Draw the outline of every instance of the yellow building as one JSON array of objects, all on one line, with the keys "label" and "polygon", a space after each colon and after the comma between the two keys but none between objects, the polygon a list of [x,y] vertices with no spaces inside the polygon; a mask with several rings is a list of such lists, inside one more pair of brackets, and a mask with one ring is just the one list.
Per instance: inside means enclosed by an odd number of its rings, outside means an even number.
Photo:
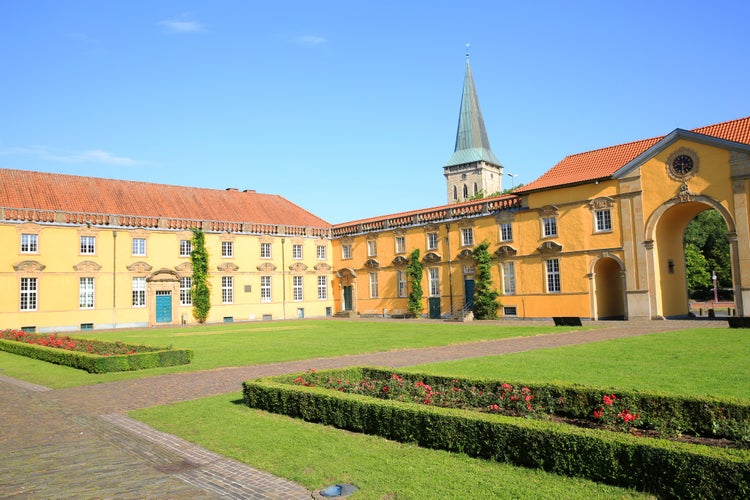
[{"label": "yellow building", "polygon": [[24,328],[41,332],[194,323],[190,290],[192,283],[192,229],[201,229],[205,234],[212,304],[207,321],[212,322],[311,317],[324,317],[333,313],[330,224],[281,197],[231,189],[224,191],[13,170],[0,169],[0,236],[4,249],[0,254],[0,328]]},{"label": "yellow building", "polygon": [[569,156],[536,180],[507,195],[460,202],[476,192],[497,188],[482,181],[503,172],[490,148],[468,65],[455,151],[445,171],[448,188],[449,205],[339,224],[333,226],[335,310],[370,315],[401,315],[406,312],[410,287],[405,273],[410,252],[418,248],[425,271],[422,284],[425,293],[424,312],[432,318],[465,316],[473,301],[475,270],[472,249],[486,239],[494,256],[493,281],[501,296],[500,316],[530,318],[573,316],[593,319],[685,317],[689,313],[683,238],[685,227],[701,210],[716,209],[726,222],[730,242],[736,313],[742,316],[750,305],[750,242],[748,184],[750,177],[750,117],[688,131],[677,129],[667,135]]}]

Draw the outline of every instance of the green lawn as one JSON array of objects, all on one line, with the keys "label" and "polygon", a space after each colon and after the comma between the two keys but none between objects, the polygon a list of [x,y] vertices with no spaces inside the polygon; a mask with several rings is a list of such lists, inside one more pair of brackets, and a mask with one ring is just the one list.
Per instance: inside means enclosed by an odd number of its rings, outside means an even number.
[{"label": "green lawn", "polygon": [[497,356],[420,365],[412,368],[420,372],[467,377],[480,377],[525,382],[566,382],[610,388],[656,391],[691,396],[706,395],[750,400],[750,336],[745,329],[703,329],[699,328],[586,344]]},{"label": "green lawn", "polygon": [[83,371],[38,361],[0,351],[0,373],[49,387],[58,388],[180,372],[205,370],[222,367],[248,365],[402,349],[446,345],[484,340],[564,332],[571,328],[528,326],[499,326],[495,324],[400,321],[296,320],[290,321],[220,324],[184,327],[81,333],[70,335],[113,341],[118,340],[129,343],[179,347],[194,350],[194,357],[190,365],[128,372],[104,374],[90,374]]}]

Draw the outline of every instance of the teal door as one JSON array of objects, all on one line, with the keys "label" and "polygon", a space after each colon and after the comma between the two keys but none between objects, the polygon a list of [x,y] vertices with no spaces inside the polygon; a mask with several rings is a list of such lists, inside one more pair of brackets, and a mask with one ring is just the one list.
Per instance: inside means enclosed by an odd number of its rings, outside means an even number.
[{"label": "teal door", "polygon": [[474,300],[475,281],[472,279],[465,279],[465,293],[464,310],[469,310],[473,308]]},{"label": "teal door", "polygon": [[156,323],[172,323],[172,298],[170,292],[161,292],[157,291],[156,298]]},{"label": "teal door", "polygon": [[344,295],[344,311],[351,311],[352,309],[352,286],[345,286],[343,287]]},{"label": "teal door", "polygon": [[429,297],[429,319],[439,319],[441,316],[441,302],[439,297]]}]

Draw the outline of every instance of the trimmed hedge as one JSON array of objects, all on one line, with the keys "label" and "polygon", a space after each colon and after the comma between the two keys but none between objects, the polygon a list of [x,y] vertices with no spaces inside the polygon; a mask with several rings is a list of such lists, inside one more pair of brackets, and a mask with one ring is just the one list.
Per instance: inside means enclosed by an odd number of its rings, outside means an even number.
[{"label": "trimmed hedge", "polygon": [[130,371],[150,368],[188,364],[192,358],[192,351],[184,349],[156,348],[152,351],[134,354],[103,356],[99,355],[0,339],[0,350],[52,363],[85,370],[90,373],[104,373],[122,371]]},{"label": "trimmed hedge", "polygon": [[[640,438],[629,434],[581,428],[551,422],[429,406],[343,393],[315,387],[305,387],[289,384],[293,377],[286,376],[248,381],[243,384],[243,399],[248,406],[352,431],[378,435],[385,438],[512,464],[543,469],[554,473],[647,491],[662,497],[699,498],[750,498],[750,451],[693,445],[660,439]],[[355,377],[367,378],[374,373],[366,368],[357,372],[350,370],[325,372],[341,377],[351,374]],[[399,372],[403,377],[415,375]]]}]

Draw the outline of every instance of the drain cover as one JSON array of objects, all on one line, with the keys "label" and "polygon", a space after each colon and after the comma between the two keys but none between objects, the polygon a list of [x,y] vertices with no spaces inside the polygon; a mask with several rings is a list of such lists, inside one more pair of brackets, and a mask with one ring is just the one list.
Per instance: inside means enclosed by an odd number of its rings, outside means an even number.
[{"label": "drain cover", "polygon": [[359,488],[353,485],[349,484],[337,484],[328,487],[320,491],[319,494],[324,497],[345,497],[350,495],[357,491]]}]

